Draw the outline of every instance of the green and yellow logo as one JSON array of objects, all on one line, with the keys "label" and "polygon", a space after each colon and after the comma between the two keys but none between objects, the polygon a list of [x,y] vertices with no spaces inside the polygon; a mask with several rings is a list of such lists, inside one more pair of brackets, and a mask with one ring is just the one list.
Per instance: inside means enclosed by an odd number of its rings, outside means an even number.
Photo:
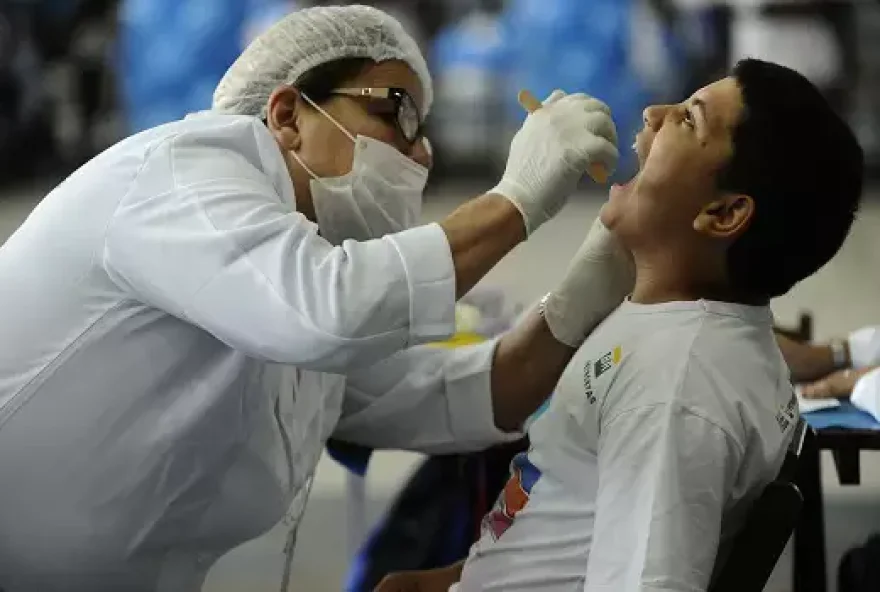
[{"label": "green and yellow logo", "polygon": [[619,346],[601,357],[594,363],[587,362],[584,366],[583,378],[585,395],[590,404],[596,404],[596,399],[593,387],[593,380],[600,378],[602,374],[606,372],[619,364],[622,358],[622,348]]},{"label": "green and yellow logo", "polygon": [[622,356],[622,348],[619,346],[601,357],[594,365],[594,376],[597,378],[620,363]]}]

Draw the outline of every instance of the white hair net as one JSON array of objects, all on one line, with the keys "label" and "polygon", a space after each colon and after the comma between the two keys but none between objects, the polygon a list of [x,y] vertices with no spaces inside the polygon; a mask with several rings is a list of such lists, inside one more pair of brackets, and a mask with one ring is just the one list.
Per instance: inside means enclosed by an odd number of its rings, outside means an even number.
[{"label": "white hair net", "polygon": [[279,86],[293,84],[306,72],[325,63],[345,58],[367,58],[377,62],[400,60],[408,64],[418,76],[424,88],[424,103],[421,107],[423,117],[429,112],[433,98],[432,82],[426,62],[416,42],[393,17],[378,9],[361,5],[307,8],[291,13],[254,40],[230,68],[215,89],[212,110],[229,113],[265,117],[269,96]]}]

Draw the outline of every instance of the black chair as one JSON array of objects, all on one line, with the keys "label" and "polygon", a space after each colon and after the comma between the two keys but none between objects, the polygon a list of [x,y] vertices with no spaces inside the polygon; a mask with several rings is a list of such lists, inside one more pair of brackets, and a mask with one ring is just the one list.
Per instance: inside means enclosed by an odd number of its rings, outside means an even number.
[{"label": "black chair", "polygon": [[726,558],[717,568],[709,592],[762,592],[771,574],[796,526],[803,502],[802,496],[794,481],[801,452],[804,446],[815,446],[815,435],[802,418],[796,426],[794,436],[779,476],[767,486],[750,511],[742,530],[738,533]]},{"label": "black chair", "polygon": [[812,314],[808,312],[803,312],[799,318],[799,322],[797,327],[787,327],[777,326],[774,328],[775,332],[798,342],[802,343],[811,342],[813,337],[813,318]]}]

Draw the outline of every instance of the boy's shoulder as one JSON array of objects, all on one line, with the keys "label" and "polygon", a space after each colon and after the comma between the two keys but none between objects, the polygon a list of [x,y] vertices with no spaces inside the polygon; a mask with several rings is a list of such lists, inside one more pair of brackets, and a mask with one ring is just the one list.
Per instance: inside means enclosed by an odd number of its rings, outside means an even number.
[{"label": "boy's shoulder", "polygon": [[679,322],[653,327],[651,331],[630,333],[620,344],[611,348],[612,355],[597,358],[590,376],[605,393],[600,407],[603,424],[626,411],[648,406],[663,405],[697,414],[732,431],[743,431],[743,420],[771,412],[790,403],[791,391],[787,369],[776,344],[771,325],[751,322],[740,318],[715,314],[710,311]]}]

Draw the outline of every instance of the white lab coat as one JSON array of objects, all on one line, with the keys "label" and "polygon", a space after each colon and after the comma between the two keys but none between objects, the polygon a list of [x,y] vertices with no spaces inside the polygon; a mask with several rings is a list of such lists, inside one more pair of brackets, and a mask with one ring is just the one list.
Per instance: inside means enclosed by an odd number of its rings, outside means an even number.
[{"label": "white lab coat", "polygon": [[489,382],[493,343],[458,351],[416,346],[448,336],[454,330],[454,271],[446,237],[438,225],[428,225],[378,240],[333,247],[318,236],[316,226],[294,211],[293,188],[283,159],[271,135],[257,119],[227,115],[202,114],[128,138],[84,166],[50,194],[0,250],[0,536],[0,587],[7,592],[196,591],[214,561],[232,548],[267,531],[281,519],[312,474],[328,436],[378,447],[397,447],[433,452],[479,448],[510,437],[497,431],[492,418]]}]

